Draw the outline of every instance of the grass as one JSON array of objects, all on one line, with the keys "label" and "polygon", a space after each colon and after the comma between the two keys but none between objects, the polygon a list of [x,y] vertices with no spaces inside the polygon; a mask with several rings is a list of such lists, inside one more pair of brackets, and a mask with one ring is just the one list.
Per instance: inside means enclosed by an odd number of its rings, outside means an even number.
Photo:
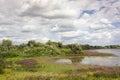
[{"label": "grass", "polygon": [[[1,74],[0,76],[0,80],[120,80],[120,67],[112,67],[98,66],[82,65],[77,66],[75,65],[64,65],[66,64],[62,65],[54,64],[52,62],[54,59],[61,58],[61,56],[56,56],[52,57],[48,56],[43,56],[39,57],[25,58],[24,57],[8,58],[5,60],[9,61],[9,64],[5,65],[7,66],[4,70],[4,74]],[[30,68],[31,68],[30,66],[32,65],[29,64],[33,64],[34,63],[29,63],[26,68],[23,67],[22,64],[18,64],[17,62],[21,61],[26,62],[26,60],[29,62],[29,60],[33,62],[37,62],[34,67],[32,67],[32,70],[32,71],[27,68]],[[69,58],[74,60],[72,61],[77,61],[75,57],[70,56],[70,57],[63,56],[62,58]],[[78,58],[80,58],[79,55]],[[25,69],[22,69],[23,68]]]}]

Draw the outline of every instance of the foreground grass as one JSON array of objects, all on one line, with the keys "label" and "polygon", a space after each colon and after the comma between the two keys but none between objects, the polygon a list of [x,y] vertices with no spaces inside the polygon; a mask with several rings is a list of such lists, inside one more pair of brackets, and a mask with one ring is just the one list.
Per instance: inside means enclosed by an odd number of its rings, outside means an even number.
[{"label": "foreground grass", "polygon": [[[1,74],[0,76],[0,80],[120,80],[120,67],[112,67],[98,66],[82,65],[76,66],[78,65],[67,65],[63,64],[65,65],[55,64],[54,65],[53,60],[57,58],[61,58],[61,56],[51,57],[45,56],[41,56],[43,57],[38,57],[26,58],[22,57],[10,58],[7,59],[8,64],[7,64],[5,69],[4,70],[4,74]],[[35,60],[37,62],[35,66],[32,66],[33,63],[29,62],[31,63],[27,62],[28,63],[29,63],[28,65],[20,64],[16,63],[19,61],[22,61],[20,60],[25,60],[30,61]],[[73,59],[75,59],[72,57],[68,57]]]}]

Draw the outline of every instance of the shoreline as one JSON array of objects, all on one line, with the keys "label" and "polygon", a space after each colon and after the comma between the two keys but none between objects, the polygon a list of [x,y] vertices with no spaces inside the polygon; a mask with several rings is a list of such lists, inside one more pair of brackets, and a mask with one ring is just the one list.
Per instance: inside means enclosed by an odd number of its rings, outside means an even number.
[{"label": "shoreline", "polygon": [[103,56],[101,57],[108,56],[117,56],[111,53],[102,53],[97,51],[87,50],[83,53],[87,56]]}]

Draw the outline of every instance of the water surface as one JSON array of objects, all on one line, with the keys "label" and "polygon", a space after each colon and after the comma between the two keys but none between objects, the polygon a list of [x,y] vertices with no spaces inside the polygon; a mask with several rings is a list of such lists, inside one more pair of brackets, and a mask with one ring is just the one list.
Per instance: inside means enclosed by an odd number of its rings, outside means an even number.
[{"label": "water surface", "polygon": [[103,53],[111,53],[116,55],[117,56],[107,57],[85,57],[81,62],[80,60],[80,64],[85,64],[94,65],[107,66],[120,66],[120,49],[97,49],[99,50],[94,50],[92,51],[97,51]]},{"label": "water surface", "polygon": [[55,62],[55,63],[60,64],[73,64],[73,65],[77,64],[82,65],[80,64],[93,65],[108,66],[120,66],[120,49],[99,49],[95,50],[91,50],[94,51],[101,52],[98,54],[103,53],[111,53],[117,56],[102,57],[94,57],[96,56],[92,57],[93,56],[87,57],[88,56],[84,57],[76,57],[64,59],[57,59]]}]

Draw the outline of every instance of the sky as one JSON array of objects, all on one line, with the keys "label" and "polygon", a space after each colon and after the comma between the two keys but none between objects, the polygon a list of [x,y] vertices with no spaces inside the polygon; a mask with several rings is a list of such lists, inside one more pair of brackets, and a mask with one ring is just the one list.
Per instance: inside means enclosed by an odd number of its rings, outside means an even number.
[{"label": "sky", "polygon": [[45,42],[49,40],[58,41],[65,43],[78,43],[82,44],[99,45],[113,45],[120,44],[120,0],[0,0],[0,42],[4,39],[8,39],[12,40],[15,44],[24,43],[30,40],[34,40],[42,42]]}]

